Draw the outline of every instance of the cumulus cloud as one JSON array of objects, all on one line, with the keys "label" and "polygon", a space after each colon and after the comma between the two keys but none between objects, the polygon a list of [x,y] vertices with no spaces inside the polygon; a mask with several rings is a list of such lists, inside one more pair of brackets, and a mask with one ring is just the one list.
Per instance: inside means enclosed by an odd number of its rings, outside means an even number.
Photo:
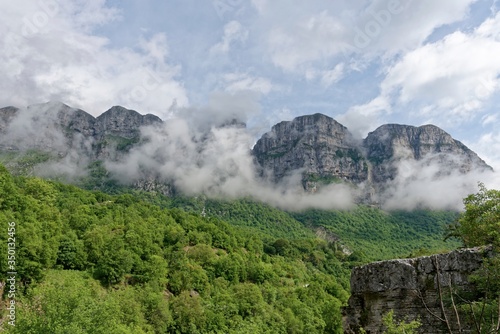
[{"label": "cumulus cloud", "polygon": [[104,0],[80,1],[69,1],[45,0],[37,1],[21,0],[15,3],[4,2],[0,5],[1,21],[0,26],[2,53],[0,57],[0,71],[5,74],[0,84],[0,103],[4,105],[15,105],[22,106],[49,100],[60,100],[78,107],[84,107],[96,116],[111,105],[121,104],[129,108],[135,108],[160,114],[176,100],[178,105],[188,105],[187,93],[181,83],[176,79],[180,72],[180,66],[169,64],[166,36],[160,32],[137,42],[137,48],[118,48],[111,46],[109,40],[96,34],[97,29],[107,23],[120,20],[120,13],[116,8],[108,6]]},{"label": "cumulus cloud", "polygon": [[[500,65],[497,60],[500,56],[500,13],[494,17],[488,19],[473,31],[469,33],[458,31],[449,34],[442,39],[424,45],[406,54],[389,68],[386,76],[380,86],[381,92],[379,96],[365,105],[354,107],[358,109],[370,110],[374,113],[387,111],[386,104],[374,109],[372,107],[378,105],[377,100],[386,100],[391,105],[395,106],[399,109],[414,109],[413,113],[417,116],[431,122],[439,121],[444,124],[454,125],[464,123],[484,113],[487,101],[498,92],[500,85]],[[485,116],[484,121],[489,122],[493,121],[492,116]]]},{"label": "cumulus cloud", "polygon": [[390,113],[392,107],[389,100],[383,96],[379,96],[371,101],[367,104],[358,106],[353,106],[345,113],[338,116],[337,120],[346,126],[353,135],[357,138],[365,138],[368,132],[373,130],[378,126],[384,123],[382,119],[385,113]]},{"label": "cumulus cloud", "polygon": [[354,61],[353,68],[357,68],[360,62],[405,52],[421,46],[425,41],[438,27],[462,20],[467,14],[471,5],[476,0],[449,0],[436,2],[429,0],[420,1],[406,0],[389,1],[385,0],[376,0],[367,5],[362,1],[337,1],[326,4],[322,1],[312,1],[302,4],[295,4],[293,9],[284,1],[252,1],[267,29],[267,49],[274,64],[286,71],[302,73],[313,67],[317,70],[324,69],[326,63],[330,66],[337,63],[342,59],[348,62]]}]

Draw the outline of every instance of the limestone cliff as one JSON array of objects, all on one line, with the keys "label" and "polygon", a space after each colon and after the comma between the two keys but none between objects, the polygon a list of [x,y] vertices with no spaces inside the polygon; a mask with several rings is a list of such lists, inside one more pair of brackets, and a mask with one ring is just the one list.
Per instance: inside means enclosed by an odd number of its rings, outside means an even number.
[{"label": "limestone cliff", "polygon": [[42,104],[32,105],[24,109],[9,107],[0,109],[0,145],[11,150],[36,149],[57,152],[61,155],[65,155],[68,151],[77,149],[80,153],[88,155],[94,159],[103,156],[103,151],[109,151],[111,146],[123,145],[127,141],[138,141],[140,128],[144,126],[162,123],[161,119],[151,114],[141,115],[136,111],[116,106],[111,108],[96,118],[81,109],[72,108],[60,102],[50,102]]},{"label": "limestone cliff", "polygon": [[382,184],[393,178],[397,172],[397,164],[403,160],[419,160],[428,165],[433,164],[440,166],[439,173],[449,173],[453,172],[466,173],[472,170],[492,169],[472,151],[459,141],[452,138],[448,133],[433,125],[426,125],[418,127],[395,124],[380,125],[375,131],[369,133],[362,143],[372,166],[372,179],[375,184]]},{"label": "limestone cliff", "polygon": [[[416,161],[435,166],[436,176],[448,173],[465,173],[475,170],[492,169],[464,145],[436,126],[428,125],[417,127],[393,124],[384,125],[372,132],[363,140],[355,140],[347,128],[330,117],[320,114],[302,116],[276,124],[256,142],[252,152],[259,174],[276,182],[300,179],[304,190],[312,192],[329,183],[348,183],[360,189],[359,201],[374,203],[380,201],[375,194],[383,194],[386,186],[398,176],[400,162]],[[60,102],[48,102],[21,109],[10,107],[0,108],[0,151],[16,152],[37,150],[48,152],[52,159],[64,159],[78,162],[80,167],[98,161],[118,161],[133,147],[141,143],[140,132],[141,127],[162,124],[162,120],[154,115],[142,115],[136,111],[117,106],[111,108],[96,118],[80,109],[72,108]],[[245,124],[235,119],[221,122],[220,127],[244,128]],[[208,133],[197,133],[200,149],[208,138]]]},{"label": "limestone cliff", "polygon": [[374,200],[373,192],[382,193],[386,185],[397,177],[399,165],[403,162],[414,161],[417,169],[433,165],[436,178],[451,173],[463,174],[473,171],[491,170],[491,168],[472,151],[463,144],[438,127],[431,125],[417,127],[397,124],[382,125],[361,141],[354,140],[348,129],[330,117],[319,114],[298,117],[291,121],[278,123],[258,140],[253,149],[253,153],[263,175],[270,175],[273,180],[278,182],[291,175],[299,173],[305,190],[313,190],[325,183],[338,182],[346,182],[365,185],[365,197]]},{"label": "limestone cliff", "polygon": [[312,190],[319,184],[323,183],[336,182],[343,180],[358,183],[366,180],[368,176],[368,166],[358,145],[347,128],[329,117],[321,114],[316,114],[296,118],[292,121],[286,121],[279,123],[272,127],[271,131],[265,134],[258,140],[253,149],[253,153],[259,165],[266,171],[270,171],[273,180],[278,181],[297,172],[301,173],[304,189]]},{"label": "limestone cliff", "polygon": [[[423,323],[418,332],[428,334],[448,332],[446,325],[441,319],[447,318],[452,327],[452,331],[458,333],[457,317],[453,309],[449,304],[450,288],[455,292],[473,291],[474,287],[468,280],[469,275],[480,267],[485,257],[491,255],[491,248],[475,248],[458,250],[449,253],[410,259],[403,259],[377,262],[354,268],[351,274],[351,296],[344,311],[344,333],[360,333],[361,326],[368,333],[383,333],[382,317],[393,309],[395,318],[411,320],[418,319]],[[472,324],[468,323],[465,317],[461,317],[461,326],[465,333],[470,332]],[[441,306],[440,292],[446,306],[444,313]]]}]

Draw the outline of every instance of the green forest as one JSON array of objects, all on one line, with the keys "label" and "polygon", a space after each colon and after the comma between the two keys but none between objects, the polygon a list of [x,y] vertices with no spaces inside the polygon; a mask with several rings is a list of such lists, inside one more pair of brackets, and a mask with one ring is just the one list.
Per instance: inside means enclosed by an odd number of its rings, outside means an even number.
[{"label": "green forest", "polygon": [[[447,226],[456,221],[459,214],[451,212],[433,212],[422,210],[410,212],[385,212],[376,208],[360,206],[350,211],[320,211],[286,212],[250,199],[227,201],[206,198],[166,197],[156,194],[127,190],[111,194],[33,177],[14,176],[0,165],[0,254],[13,254],[13,259],[3,255],[0,260],[0,279],[5,282],[12,276],[8,273],[15,269],[15,326],[8,325],[9,310],[3,308],[2,327],[8,333],[295,333],[342,333],[341,308],[349,298],[349,278],[352,267],[369,261],[451,250],[459,245],[458,239],[443,241]],[[10,291],[4,283],[2,295],[6,306]]]}]

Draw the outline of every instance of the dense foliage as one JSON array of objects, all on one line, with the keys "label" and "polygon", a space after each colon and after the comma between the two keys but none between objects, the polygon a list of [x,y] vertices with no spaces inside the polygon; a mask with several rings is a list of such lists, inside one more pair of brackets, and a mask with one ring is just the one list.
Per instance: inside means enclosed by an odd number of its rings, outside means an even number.
[{"label": "dense foliage", "polygon": [[269,235],[279,238],[307,238],[324,235],[319,231],[327,231],[326,238],[338,248],[352,253],[350,260],[364,262],[425,254],[451,250],[459,246],[459,242],[452,238],[444,242],[445,233],[448,226],[458,219],[459,213],[451,211],[433,211],[425,210],[385,212],[379,208],[361,205],[352,210],[324,210],[312,209],[300,212],[287,212],[247,199],[228,201],[208,199],[201,196],[196,198],[183,198],[165,199],[161,205],[169,207],[183,208],[184,210],[218,218],[237,226],[242,226],[262,235]]},{"label": "dense foliage", "polygon": [[[176,209],[165,209],[127,194],[113,196],[34,178],[13,177],[0,166],[0,191],[1,253],[6,254],[7,223],[16,222],[16,266],[18,283],[16,328],[4,323],[4,328],[11,333],[299,333],[341,333],[340,307],[347,301],[349,266],[342,262],[343,255],[327,242],[316,238],[286,239],[268,236],[264,239],[246,229],[232,226],[214,217],[208,218]],[[5,282],[9,269],[3,256],[0,262],[1,279]]]},{"label": "dense foliage", "polygon": [[[16,328],[3,321],[3,327],[10,333],[311,333],[341,333],[341,306],[347,302],[350,270],[353,265],[375,259],[406,255],[421,248],[437,249],[450,246],[441,241],[442,226],[454,217],[452,213],[404,212],[385,213],[375,208],[360,207],[353,211],[327,211],[311,210],[300,213],[290,213],[247,199],[228,201],[204,198],[169,198],[155,194],[130,191],[106,179],[101,165],[95,165],[89,184],[104,181],[100,187],[116,194],[84,190],[68,185],[36,178],[13,176],[0,165],[0,232],[0,253],[7,254],[8,223],[15,222],[17,287]],[[7,258],[3,256],[0,260],[0,280],[5,282],[8,270]],[[344,245],[353,252],[350,256]]]},{"label": "dense foliage", "polygon": [[485,260],[483,266],[471,276],[471,280],[477,285],[477,293],[473,295],[459,291],[459,308],[466,313],[468,320],[472,322],[476,333],[500,333],[500,211],[500,191],[486,188],[483,183],[479,183],[479,192],[470,195],[464,199],[465,212],[461,214],[456,224],[451,226],[451,235],[460,238],[465,246],[469,247],[490,245],[493,250],[493,256]]}]

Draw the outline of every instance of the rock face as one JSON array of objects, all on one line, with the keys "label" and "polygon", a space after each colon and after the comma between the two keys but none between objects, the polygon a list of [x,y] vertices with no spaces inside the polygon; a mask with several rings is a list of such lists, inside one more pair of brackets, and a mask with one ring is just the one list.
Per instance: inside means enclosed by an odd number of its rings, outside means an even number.
[{"label": "rock face", "polygon": [[438,176],[449,173],[466,173],[472,170],[491,170],[491,168],[472,151],[438,127],[431,125],[426,125],[418,127],[394,124],[383,125],[371,133],[362,141],[356,141],[346,127],[327,116],[320,114],[296,117],[293,121],[278,123],[258,140],[253,149],[254,156],[264,175],[269,174],[273,180],[278,182],[291,175],[300,173],[305,190],[314,190],[323,184],[342,181],[346,181],[355,184],[365,183],[365,189],[375,189],[380,191],[386,184],[397,176],[399,162],[404,161],[418,161],[423,166],[436,166]]},{"label": "rock face", "polygon": [[453,171],[461,173],[466,173],[472,170],[492,169],[472,151],[463,144],[438,127],[431,125],[426,125],[418,127],[395,124],[386,124],[371,132],[363,142],[367,155],[372,167],[372,179],[375,184],[382,184],[393,178],[396,174],[398,163],[403,160],[415,160],[420,161],[425,160],[425,164],[436,164],[441,166],[440,173],[449,173]]},{"label": "rock face", "polygon": [[259,165],[266,171],[270,171],[273,180],[278,181],[297,172],[301,172],[304,189],[314,190],[317,185],[323,183],[337,182],[343,180],[358,183],[365,181],[368,176],[368,166],[362,154],[360,145],[356,143],[348,129],[330,117],[320,114],[298,117],[290,122],[284,121],[273,126],[271,131],[265,134],[258,140],[253,149],[253,153]]},{"label": "rock face", "polygon": [[97,132],[100,136],[107,135],[117,136],[127,138],[133,138],[139,136],[139,127],[162,123],[162,120],[153,114],[142,115],[135,111],[124,108],[120,106],[114,106],[96,118],[97,127],[96,125]]},{"label": "rock face", "polygon": [[[468,280],[468,276],[480,267],[485,257],[491,256],[491,248],[475,248],[454,251],[449,253],[411,259],[394,260],[377,262],[354,268],[351,274],[351,296],[344,311],[344,333],[360,333],[360,327],[368,333],[382,333],[384,329],[381,318],[388,312],[393,310],[395,319],[420,320],[422,325],[417,332],[431,334],[448,332],[446,324],[438,318],[447,317],[454,333],[459,332],[457,318],[453,309],[449,304],[450,288],[455,292],[474,291],[474,287]],[[465,333],[470,332],[472,324],[468,322],[463,315],[460,319],[462,328]],[[445,304],[445,312],[441,311],[440,292]]]},{"label": "rock face", "polygon": [[140,127],[162,123],[161,119],[151,114],[142,115],[135,111],[121,107],[115,106],[96,118],[82,110],[73,108],[59,102],[49,102],[44,104],[32,105],[23,110],[12,107],[0,108],[0,144],[4,149],[7,145],[11,150],[26,149],[54,150],[64,155],[66,150],[87,146],[84,153],[94,158],[102,156],[102,152],[112,137],[116,142],[125,139],[138,139]]},{"label": "rock face", "polygon": [[1,134],[6,131],[6,129],[8,125],[16,115],[19,109],[11,106],[8,107],[0,108],[0,134]]},{"label": "rock face", "polygon": [[[393,124],[384,125],[372,132],[363,140],[355,140],[347,128],[330,117],[319,114],[298,117],[291,121],[285,121],[277,124],[257,141],[252,151],[258,171],[264,177],[276,182],[292,180],[292,186],[299,179],[303,188],[311,193],[330,183],[347,183],[360,189],[359,202],[380,203],[377,194],[382,194],[386,186],[398,177],[398,167],[401,162],[416,161],[422,163],[416,167],[431,165],[435,167],[437,175],[449,173],[466,173],[470,171],[492,169],[464,145],[439,128],[431,125],[416,127]],[[117,161],[140,141],[140,127],[159,125],[163,121],[152,114],[142,115],[135,111],[118,106],[114,106],[96,118],[82,110],[73,108],[59,102],[48,102],[21,109],[10,107],[0,109],[0,151],[16,152],[34,150],[48,152],[52,159],[66,159],[70,162],[78,161],[79,166],[97,161]],[[225,127],[245,128],[245,124],[231,118],[218,126]],[[208,138],[208,133],[199,137],[201,143]]]}]

